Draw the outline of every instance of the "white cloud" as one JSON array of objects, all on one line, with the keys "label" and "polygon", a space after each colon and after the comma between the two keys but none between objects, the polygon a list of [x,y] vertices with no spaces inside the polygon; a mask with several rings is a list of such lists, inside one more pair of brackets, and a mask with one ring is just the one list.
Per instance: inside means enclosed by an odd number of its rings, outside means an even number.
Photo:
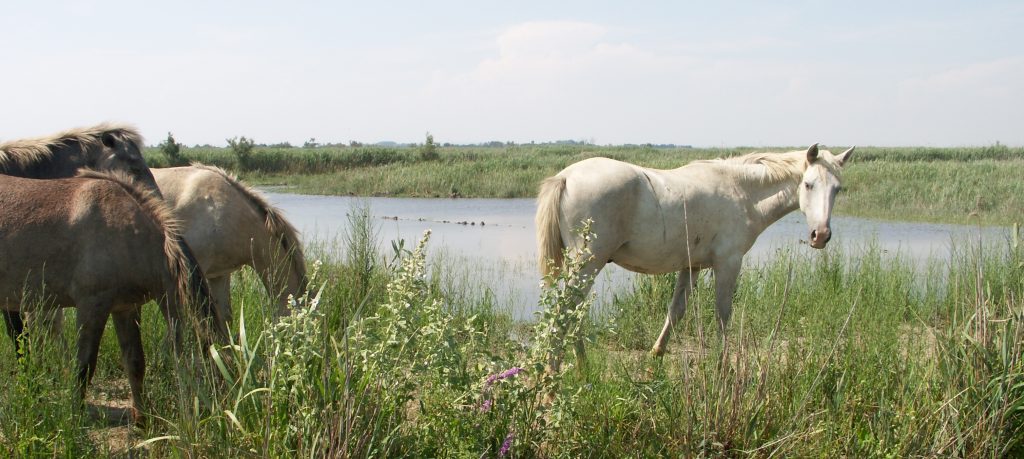
[{"label": "white cloud", "polygon": [[607,32],[606,28],[600,25],[582,22],[560,21],[551,22],[530,22],[517,25],[509,28],[497,37],[497,45],[502,59],[510,59],[525,58],[530,59],[571,57],[588,51],[599,42]]},{"label": "white cloud", "polygon": [[[478,131],[502,140],[503,136],[520,139],[593,138],[602,143],[639,142],[670,142],[703,144],[775,142],[810,137],[802,132],[777,128],[782,117],[800,115],[824,93],[812,85],[819,74],[835,74],[839,70],[747,57],[716,58],[682,50],[710,48],[700,43],[654,50],[633,43],[612,40],[607,26],[573,22],[525,23],[509,28],[495,38],[495,53],[470,71],[456,74],[436,73],[431,88],[432,104],[450,106],[452,113],[478,112],[470,121],[453,115],[446,120],[451,128],[468,121]],[[751,39],[729,46],[733,49],[788,45],[784,40]]]}]

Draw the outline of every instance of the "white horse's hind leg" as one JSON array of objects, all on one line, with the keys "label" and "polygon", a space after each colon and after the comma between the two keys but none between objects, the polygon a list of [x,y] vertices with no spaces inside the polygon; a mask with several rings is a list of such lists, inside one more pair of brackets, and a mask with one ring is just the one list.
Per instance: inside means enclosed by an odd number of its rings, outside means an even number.
[{"label": "white horse's hind leg", "polygon": [[662,331],[652,349],[652,353],[656,356],[662,356],[667,348],[668,340],[672,329],[684,314],[690,296],[697,282],[699,271],[688,268],[684,268],[679,272],[672,300],[669,304],[665,323]]},{"label": "white horse's hind leg", "polygon": [[[588,263],[579,271],[581,276],[588,276],[590,280],[590,286],[581,294],[584,296],[589,295],[596,277],[607,263],[603,260],[599,261],[596,257]],[[582,370],[587,361],[582,325],[581,323],[580,335],[574,343],[574,350],[577,360],[578,369]],[[560,367],[561,361],[551,362],[551,367],[557,371]]]},{"label": "white horse's hind leg", "polygon": [[742,255],[727,258],[716,263],[713,267],[716,281],[716,309],[720,332],[724,337],[725,329],[731,316],[733,300],[737,281],[742,262]]}]

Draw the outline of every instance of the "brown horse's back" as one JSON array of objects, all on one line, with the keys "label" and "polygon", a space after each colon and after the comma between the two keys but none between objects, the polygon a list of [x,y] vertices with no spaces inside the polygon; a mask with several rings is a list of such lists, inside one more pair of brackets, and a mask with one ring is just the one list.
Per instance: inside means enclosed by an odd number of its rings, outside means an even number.
[{"label": "brown horse's back", "polygon": [[162,295],[173,282],[167,275],[163,228],[146,213],[121,185],[113,181],[82,178],[54,180],[37,180],[0,176],[0,236],[0,305],[5,310],[19,310],[25,292],[32,296],[43,295],[60,306],[68,307],[88,298],[110,298],[116,309],[138,305],[146,299]]}]

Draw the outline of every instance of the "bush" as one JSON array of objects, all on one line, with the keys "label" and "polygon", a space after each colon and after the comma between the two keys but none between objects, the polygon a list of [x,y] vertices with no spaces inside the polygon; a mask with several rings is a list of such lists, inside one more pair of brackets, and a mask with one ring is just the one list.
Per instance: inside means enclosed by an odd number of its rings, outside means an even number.
[{"label": "bush", "polygon": [[433,136],[428,132],[426,135],[425,143],[421,146],[420,151],[420,156],[422,160],[427,161],[431,161],[436,160],[440,157],[437,151],[437,146],[434,142]]},{"label": "bush", "polygon": [[236,157],[238,169],[247,170],[252,162],[252,155],[255,145],[254,140],[243,137],[227,139],[227,142],[232,150]]},{"label": "bush", "polygon": [[181,150],[181,144],[176,141],[171,133],[169,132],[166,140],[157,146],[164,155],[171,166],[178,166],[187,164],[187,159],[182,156],[180,152]]}]

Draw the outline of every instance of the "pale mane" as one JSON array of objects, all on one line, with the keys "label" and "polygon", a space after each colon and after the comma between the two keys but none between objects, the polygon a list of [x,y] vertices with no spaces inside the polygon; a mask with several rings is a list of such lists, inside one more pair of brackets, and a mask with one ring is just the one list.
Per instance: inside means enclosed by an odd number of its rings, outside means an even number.
[{"label": "pale mane", "polygon": [[[806,151],[799,150],[782,153],[756,152],[729,158],[709,160],[703,162],[734,165],[739,166],[758,166],[745,168],[749,178],[763,182],[779,182],[789,180],[799,181],[807,166]],[[835,162],[834,157],[828,150],[819,150],[819,156],[815,164],[821,164],[838,177],[841,169]]]},{"label": "pale mane", "polygon": [[54,150],[72,143],[77,143],[85,149],[100,147],[103,134],[111,133],[134,145],[140,152],[143,145],[143,139],[135,127],[126,124],[110,123],[102,123],[89,127],[70,129],[50,136],[13,140],[0,143],[0,168],[5,169],[14,164],[22,168],[53,159]]}]

